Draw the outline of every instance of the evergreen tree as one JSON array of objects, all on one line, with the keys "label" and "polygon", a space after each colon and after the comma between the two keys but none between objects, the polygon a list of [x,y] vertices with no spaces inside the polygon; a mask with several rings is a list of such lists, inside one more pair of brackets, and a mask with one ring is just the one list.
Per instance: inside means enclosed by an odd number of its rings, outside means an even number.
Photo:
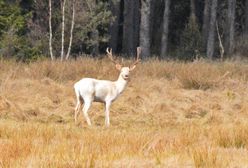
[{"label": "evergreen tree", "polygon": [[194,15],[192,15],[189,17],[189,21],[184,30],[183,35],[182,33],[180,44],[181,42],[180,48],[180,52],[179,54],[181,58],[186,59],[191,59],[189,60],[195,59],[202,50],[202,39],[201,32],[200,32],[198,24]]},{"label": "evergreen tree", "polygon": [[7,2],[3,0],[0,0],[0,56],[3,57],[15,57],[19,59],[32,59],[35,55],[39,55],[39,50],[30,46],[31,45],[27,38],[25,36],[27,32],[27,29],[26,22],[30,15],[30,13],[26,13],[21,9],[20,4],[18,1],[14,2]]}]

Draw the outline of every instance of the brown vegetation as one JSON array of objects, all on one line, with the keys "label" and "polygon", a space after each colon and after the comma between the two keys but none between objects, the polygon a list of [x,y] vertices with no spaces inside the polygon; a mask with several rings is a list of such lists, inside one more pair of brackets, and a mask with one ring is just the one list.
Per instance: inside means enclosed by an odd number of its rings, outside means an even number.
[{"label": "brown vegetation", "polygon": [[88,128],[82,113],[80,117],[81,125],[75,125],[73,118],[75,100],[73,84],[83,77],[90,77],[113,80],[117,79],[118,73],[107,59],[95,60],[88,58],[76,61],[60,62],[40,61],[28,64],[15,63],[14,61],[0,61],[0,167],[160,167],[248,167],[248,152],[248,84],[248,65],[241,61],[209,62],[200,60],[192,63],[185,63],[173,61],[168,62],[153,60],[140,64],[132,74],[130,82],[125,91],[113,105],[110,112],[111,128],[104,128],[104,114],[103,105],[94,103],[89,113],[94,126]]}]

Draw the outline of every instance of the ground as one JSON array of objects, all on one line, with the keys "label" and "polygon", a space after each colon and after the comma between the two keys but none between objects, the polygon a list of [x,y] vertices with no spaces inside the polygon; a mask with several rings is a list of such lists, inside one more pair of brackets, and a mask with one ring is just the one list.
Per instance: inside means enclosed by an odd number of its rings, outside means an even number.
[{"label": "ground", "polygon": [[[0,167],[176,167],[248,167],[248,83],[248,69],[246,61],[211,62],[204,60],[200,60],[188,63],[184,63],[176,61],[162,61],[152,60],[142,63],[132,72],[130,80],[125,91],[111,106],[110,119],[111,125],[108,129],[104,125],[104,105],[97,103],[93,104],[89,113],[93,126],[88,127],[81,113],[79,123],[74,124],[74,117],[75,97],[73,87],[74,83],[84,77],[90,77],[113,80],[117,79],[118,73],[111,62],[106,59],[100,60],[94,60],[90,58],[85,58],[81,60],[64,62],[52,62],[45,60],[27,64],[1,60],[0,65]],[[126,60],[127,64],[131,61]]]}]

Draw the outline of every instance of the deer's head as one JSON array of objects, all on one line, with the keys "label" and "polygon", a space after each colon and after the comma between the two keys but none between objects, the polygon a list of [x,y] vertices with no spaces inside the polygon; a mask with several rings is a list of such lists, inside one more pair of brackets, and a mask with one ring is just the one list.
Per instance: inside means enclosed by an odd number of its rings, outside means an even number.
[{"label": "deer's head", "polygon": [[140,57],[139,59],[141,51],[141,47],[137,47],[137,54],[135,62],[132,65],[128,66],[124,66],[120,63],[115,60],[117,59],[114,59],[112,53],[112,49],[107,48],[106,50],[107,54],[110,59],[115,65],[116,69],[120,71],[120,75],[124,80],[128,80],[129,79],[129,75],[131,71],[133,71],[136,67],[136,66],[140,61]]}]

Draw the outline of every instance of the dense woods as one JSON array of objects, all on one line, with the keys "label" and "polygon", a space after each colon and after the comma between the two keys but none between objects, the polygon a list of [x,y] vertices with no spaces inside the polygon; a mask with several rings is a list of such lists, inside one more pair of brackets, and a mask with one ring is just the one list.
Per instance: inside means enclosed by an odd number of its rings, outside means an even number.
[{"label": "dense woods", "polygon": [[97,57],[105,52],[106,47],[113,47],[113,52],[128,57],[135,54],[137,46],[141,46],[143,60],[154,56],[163,59],[174,59],[192,60],[201,57],[213,59],[236,57],[248,57],[248,0],[190,0],[186,1],[182,0],[175,1],[167,0],[61,0],[57,1],[53,0],[0,0],[0,58],[15,58],[25,60],[34,60],[38,58],[46,57],[55,58],[63,60],[77,57],[87,54]]}]

